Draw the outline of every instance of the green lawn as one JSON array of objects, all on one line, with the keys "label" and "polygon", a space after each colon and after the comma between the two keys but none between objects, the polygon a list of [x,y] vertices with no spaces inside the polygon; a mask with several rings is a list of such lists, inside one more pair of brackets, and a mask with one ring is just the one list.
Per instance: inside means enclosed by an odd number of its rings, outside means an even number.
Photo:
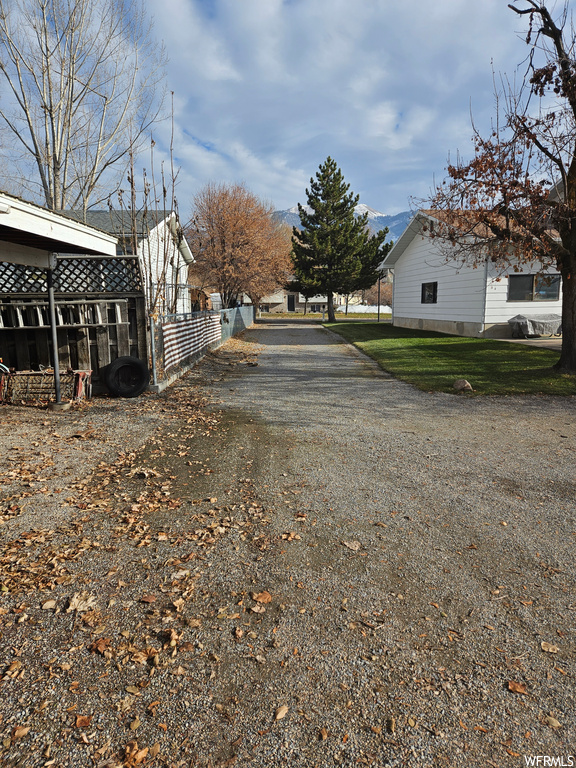
[{"label": "green lawn", "polygon": [[389,324],[342,322],[326,323],[326,327],[340,335],[378,362],[382,368],[397,378],[410,383],[425,391],[455,392],[453,382],[460,378],[468,379],[477,394],[492,395],[545,394],[552,395],[576,395],[576,377],[556,372],[553,367],[560,357],[557,351],[501,341],[462,337],[395,327]]}]

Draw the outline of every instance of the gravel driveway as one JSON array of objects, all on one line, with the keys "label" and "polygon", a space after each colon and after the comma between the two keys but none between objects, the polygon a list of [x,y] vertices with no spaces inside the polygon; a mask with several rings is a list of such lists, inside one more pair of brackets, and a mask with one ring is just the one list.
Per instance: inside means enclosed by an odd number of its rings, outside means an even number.
[{"label": "gravel driveway", "polygon": [[[336,336],[311,323],[268,320],[230,342],[170,390],[119,406],[118,401],[97,401],[85,411],[49,415],[29,409],[1,409],[9,424],[0,440],[4,493],[0,661],[2,686],[0,763],[4,766],[296,766],[523,766],[538,755],[576,760],[575,452],[574,398],[489,398],[423,393],[391,378]],[[58,489],[42,469],[40,458],[60,453],[47,445],[56,431],[66,452]]]}]

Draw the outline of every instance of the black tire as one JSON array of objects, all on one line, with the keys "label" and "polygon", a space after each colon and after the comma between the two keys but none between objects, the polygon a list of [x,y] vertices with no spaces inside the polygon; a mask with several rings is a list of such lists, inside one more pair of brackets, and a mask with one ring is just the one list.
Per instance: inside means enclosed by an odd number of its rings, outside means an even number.
[{"label": "black tire", "polygon": [[139,396],[147,389],[149,382],[149,371],[146,364],[138,358],[127,356],[117,358],[102,371],[104,384],[111,396],[116,397],[130,398]]}]

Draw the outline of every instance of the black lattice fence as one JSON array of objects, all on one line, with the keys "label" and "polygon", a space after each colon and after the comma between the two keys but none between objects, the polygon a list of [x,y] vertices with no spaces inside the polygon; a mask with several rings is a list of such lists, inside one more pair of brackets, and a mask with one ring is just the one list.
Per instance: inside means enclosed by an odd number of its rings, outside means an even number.
[{"label": "black lattice fence", "polygon": [[[91,370],[97,375],[100,369],[118,357],[128,355],[147,360],[147,322],[143,285],[138,259],[134,257],[70,257],[59,258],[54,273],[59,362],[63,371],[68,368]],[[0,262],[0,355],[5,364],[18,370],[37,370],[51,365],[53,359],[47,300],[47,276],[44,270],[33,267]]]},{"label": "black lattice fence", "polygon": [[[56,293],[68,294],[99,293],[138,293],[143,291],[142,279],[137,258],[113,258],[64,258],[58,260],[54,273],[54,288]],[[46,270],[22,265],[0,262],[0,294],[24,294],[47,293]]]}]

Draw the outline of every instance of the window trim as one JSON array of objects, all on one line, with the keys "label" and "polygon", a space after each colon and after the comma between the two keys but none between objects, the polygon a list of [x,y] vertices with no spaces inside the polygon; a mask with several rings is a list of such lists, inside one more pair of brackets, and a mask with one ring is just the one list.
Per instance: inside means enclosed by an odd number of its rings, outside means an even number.
[{"label": "window trim", "polygon": [[[530,273],[528,274],[517,274],[508,276],[507,302],[513,303],[526,302],[542,303],[560,301],[561,276],[558,274],[552,274],[548,275],[551,284],[557,282],[557,296],[548,298],[536,298],[539,279],[543,280],[547,277],[538,273]],[[529,278],[532,280],[531,298],[510,298],[511,281],[515,278]]]},{"label": "window trim", "polygon": [[[429,281],[421,284],[421,304],[437,304],[438,292],[438,281]],[[427,298],[427,294],[428,290],[431,290],[431,298]]]}]

